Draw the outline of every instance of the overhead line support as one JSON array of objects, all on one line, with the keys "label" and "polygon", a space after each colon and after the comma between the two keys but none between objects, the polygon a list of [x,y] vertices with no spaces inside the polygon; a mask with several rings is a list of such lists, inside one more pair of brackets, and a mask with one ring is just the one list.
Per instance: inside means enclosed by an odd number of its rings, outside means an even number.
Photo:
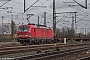
[{"label": "overhead line support", "polygon": [[25,7],[26,1],[24,0],[24,13],[31,7],[37,2],[40,1],[38,0],[29,7],[26,9]]},{"label": "overhead line support", "polygon": [[53,25],[54,35],[56,38],[56,19],[55,8],[55,0],[53,0]]},{"label": "overhead line support", "polygon": [[81,4],[74,0],[73,1],[75,2],[80,6],[86,9],[87,9],[87,0],[85,0],[85,2],[86,6],[81,5]]}]

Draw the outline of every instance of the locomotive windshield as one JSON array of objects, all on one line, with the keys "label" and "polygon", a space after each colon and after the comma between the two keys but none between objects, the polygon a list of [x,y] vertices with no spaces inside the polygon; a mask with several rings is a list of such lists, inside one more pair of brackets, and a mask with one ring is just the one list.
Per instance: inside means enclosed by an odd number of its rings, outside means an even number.
[{"label": "locomotive windshield", "polygon": [[22,25],[24,26],[19,27],[19,31],[22,32],[28,32],[30,27],[31,26]]}]

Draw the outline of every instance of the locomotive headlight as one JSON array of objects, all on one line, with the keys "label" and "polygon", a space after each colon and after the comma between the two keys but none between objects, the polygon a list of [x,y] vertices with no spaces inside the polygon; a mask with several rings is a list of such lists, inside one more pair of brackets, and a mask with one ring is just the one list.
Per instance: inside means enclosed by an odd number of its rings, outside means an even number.
[{"label": "locomotive headlight", "polygon": [[30,33],[28,36],[31,37]]},{"label": "locomotive headlight", "polygon": [[23,35],[18,35],[18,37],[22,36]]},{"label": "locomotive headlight", "polygon": [[28,35],[24,35],[30,37],[30,34],[26,34]]},{"label": "locomotive headlight", "polygon": [[25,34],[27,35],[18,35],[18,37],[26,37],[24,36],[28,37],[32,37],[31,36],[30,34]]},{"label": "locomotive headlight", "polygon": [[28,34],[29,37],[32,37],[30,36],[32,35]]}]

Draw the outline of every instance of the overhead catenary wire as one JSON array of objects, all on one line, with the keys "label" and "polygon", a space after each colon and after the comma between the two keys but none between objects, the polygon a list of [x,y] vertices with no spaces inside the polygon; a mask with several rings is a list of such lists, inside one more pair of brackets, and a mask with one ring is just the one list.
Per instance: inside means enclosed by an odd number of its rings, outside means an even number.
[{"label": "overhead catenary wire", "polygon": [[41,5],[45,4],[47,1],[50,1],[48,0],[46,0],[46,1],[42,3],[41,1]]},{"label": "overhead catenary wire", "polygon": [[[88,13],[75,7],[76,6],[71,7],[70,4],[64,3],[64,4],[69,6],[70,8],[74,10],[75,9],[80,10],[78,11],[82,11],[82,13],[90,14],[90,13]],[[74,7],[74,8],[73,9],[73,7]]]},{"label": "overhead catenary wire", "polygon": [[[43,3],[41,4],[44,4],[48,1],[50,0],[47,0]],[[23,3],[17,2],[15,3],[21,4]],[[47,9],[45,10],[49,11],[51,10]],[[12,1],[14,0],[12,0],[10,0]],[[14,1],[14,2],[15,2],[16,1]],[[58,3],[58,2],[57,1],[57,3]],[[26,5],[27,5],[27,4],[26,3]],[[72,9],[73,9],[73,8],[72,7]],[[18,10],[18,12],[19,12],[19,11]]]},{"label": "overhead catenary wire", "polygon": [[7,1],[3,4],[0,6],[1,7],[8,3],[8,2],[12,0],[9,0]]},{"label": "overhead catenary wire", "polygon": [[[27,10],[31,7],[47,7],[45,6],[38,6],[40,5],[36,6],[32,6],[33,4],[31,6],[28,4],[25,3],[25,6],[26,5],[30,6],[30,7],[25,10]],[[24,3],[17,2],[15,1],[10,1],[21,5],[22,4],[24,4]],[[39,1],[40,0],[37,0],[34,4]],[[43,4],[44,4],[44,3],[43,2]]]},{"label": "overhead catenary wire", "polygon": [[[16,1],[12,1],[12,0],[10,1],[21,5],[22,4],[24,4]],[[38,7],[41,5],[45,4],[47,1],[50,1],[48,0],[47,0],[43,3],[42,3],[38,6],[34,6],[34,7]],[[25,4],[29,6],[31,5],[27,4]],[[41,6],[41,8],[42,7],[44,6]],[[32,5],[31,7],[33,7]],[[40,1],[39,0],[39,2],[40,2]]]}]

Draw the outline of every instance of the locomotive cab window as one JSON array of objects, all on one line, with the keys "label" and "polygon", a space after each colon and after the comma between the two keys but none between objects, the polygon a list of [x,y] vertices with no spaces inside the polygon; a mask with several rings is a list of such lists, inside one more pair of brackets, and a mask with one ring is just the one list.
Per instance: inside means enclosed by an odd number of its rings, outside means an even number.
[{"label": "locomotive cab window", "polygon": [[29,31],[30,27],[31,26],[27,26],[25,25],[20,27],[19,26],[19,31],[22,32],[24,32]]}]

